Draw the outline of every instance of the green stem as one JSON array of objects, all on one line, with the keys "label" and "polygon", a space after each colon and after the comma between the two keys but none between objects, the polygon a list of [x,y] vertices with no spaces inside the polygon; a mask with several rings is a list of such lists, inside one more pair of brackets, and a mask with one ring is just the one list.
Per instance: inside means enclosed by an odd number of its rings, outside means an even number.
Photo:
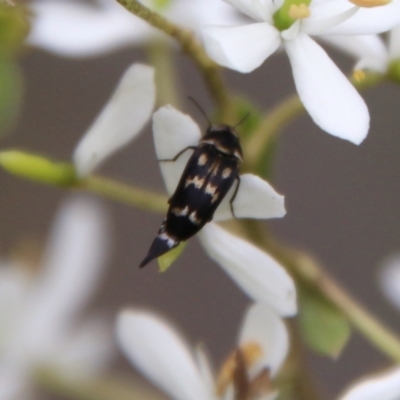
[{"label": "green stem", "polygon": [[148,44],[148,50],[150,62],[155,68],[155,78],[157,90],[157,100],[160,105],[170,104],[177,108],[180,108],[180,101],[176,75],[176,69],[174,65],[171,46],[166,45],[165,40],[155,39]]},{"label": "green stem", "polygon": [[360,304],[348,293],[313,259],[304,253],[282,245],[274,241],[268,234],[268,237],[259,223],[254,221],[246,221],[243,225],[247,234],[251,235],[254,240],[293,273],[297,279],[319,291],[323,296],[334,304],[347,318],[353,327],[361,333],[366,339],[383,353],[396,362],[400,362],[400,338]]},{"label": "green stem", "polygon": [[247,168],[250,170],[259,170],[259,164],[264,162],[263,157],[266,147],[283,127],[304,111],[304,107],[296,93],[280,103],[267,113],[257,129],[244,146],[245,150]]},{"label": "green stem", "polygon": [[76,188],[86,190],[99,195],[139,208],[143,210],[161,213],[165,213],[167,209],[168,196],[141,189],[103,177],[92,175],[77,185]]},{"label": "green stem", "polygon": [[187,53],[194,61],[198,66],[202,72],[211,93],[217,104],[220,113],[227,123],[231,117],[231,110],[230,97],[221,77],[218,65],[211,60],[206,53],[203,47],[196,39],[193,32],[183,28],[173,23],[159,14],[151,10],[136,0],[116,0],[129,11],[177,41],[180,45],[183,51]]},{"label": "green stem", "polygon": [[152,400],[162,400],[166,398],[160,395],[154,391],[147,389],[142,385],[133,381],[128,382],[124,380],[108,377],[100,379],[80,380],[72,380],[58,374],[49,369],[40,369],[35,375],[35,379],[38,385],[43,388],[60,396],[71,399],[90,400],[131,400],[135,399]]}]

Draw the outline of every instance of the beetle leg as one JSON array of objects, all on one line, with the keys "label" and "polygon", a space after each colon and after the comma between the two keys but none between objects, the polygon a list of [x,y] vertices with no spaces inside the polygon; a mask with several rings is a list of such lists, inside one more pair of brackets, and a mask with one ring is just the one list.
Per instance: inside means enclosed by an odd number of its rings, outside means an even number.
[{"label": "beetle leg", "polygon": [[230,207],[231,211],[233,217],[236,218],[235,215],[233,205],[233,203],[235,199],[239,189],[240,183],[240,177],[238,174],[235,179],[237,180],[237,182],[236,187],[232,196],[229,202],[230,203]]},{"label": "beetle leg", "polygon": [[182,150],[176,155],[171,159],[161,159],[157,161],[160,162],[174,162],[185,152],[190,149],[193,150],[194,150],[198,147],[194,146],[188,146]]}]

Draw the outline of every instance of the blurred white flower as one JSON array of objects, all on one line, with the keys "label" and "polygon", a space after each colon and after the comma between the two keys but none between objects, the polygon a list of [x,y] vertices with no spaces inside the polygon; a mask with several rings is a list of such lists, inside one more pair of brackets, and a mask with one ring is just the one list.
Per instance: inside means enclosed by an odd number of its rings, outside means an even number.
[{"label": "blurred white flower", "polygon": [[[265,302],[275,309],[280,315],[288,316],[297,313],[295,284],[282,266],[270,256],[253,245],[227,232],[214,223],[208,223],[198,235],[202,244],[213,260],[220,264],[223,268],[250,297],[254,302]],[[182,113],[169,105],[161,108],[153,114],[153,130],[156,153],[158,159],[172,159],[181,151],[187,147],[197,145],[201,136],[200,129],[191,117]],[[241,175],[239,189],[233,203],[235,217],[242,218],[256,218],[261,219],[285,216],[284,197],[278,194],[267,182],[252,174]],[[173,194],[192,151],[187,150],[174,162],[161,162],[160,167],[169,195]],[[233,218],[229,203],[236,187],[232,187],[214,214],[214,221],[220,221]]]},{"label": "blurred white flower", "polygon": [[[29,44],[65,57],[91,57],[108,53],[125,47],[142,44],[161,34],[150,25],[126,10],[114,0],[95,0],[92,5],[81,0],[31,0],[30,5],[34,15],[31,31],[27,40]],[[238,21],[238,16],[230,7],[222,2],[214,0],[167,0],[157,7],[157,0],[143,0],[145,5],[163,14],[175,22],[196,31],[205,23],[225,23],[230,24]]]},{"label": "blurred white flower", "polygon": [[383,262],[379,271],[379,282],[383,293],[388,300],[396,307],[400,310],[400,254],[394,254]]},{"label": "blurred white flower", "polygon": [[400,367],[395,368],[363,380],[349,389],[339,400],[396,400],[400,399]]},{"label": "blurred white flower", "polygon": [[[256,22],[245,25],[229,27],[210,26],[203,29],[203,38],[207,52],[217,63],[243,73],[251,72],[258,67],[282,45],[285,49],[290,61],[297,91],[303,104],[316,124],[328,133],[357,144],[361,143],[368,133],[369,125],[369,113],[364,101],[342,72],[337,67],[323,49],[310,37],[331,34],[342,34],[349,31],[349,23],[355,33],[374,33],[377,29],[375,22],[381,22],[382,30],[389,30],[394,24],[391,20],[395,11],[395,21],[400,22],[400,1],[393,1],[390,5],[366,9],[361,9],[347,1],[330,1],[314,0],[308,5],[291,4],[289,8],[287,2],[267,0],[225,0]],[[362,15],[362,23],[355,19],[358,15]],[[375,21],[371,24],[365,22],[368,18]],[[369,29],[362,29],[364,23]]]},{"label": "blurred white flower", "polygon": [[88,175],[101,163],[108,157],[122,147],[126,145],[137,136],[148,121],[154,108],[156,93],[154,78],[154,68],[140,64],[133,64],[126,71],[112,96],[96,119],[77,145],[73,157],[78,176],[83,177]]},{"label": "blurred white flower", "polygon": [[103,208],[96,202],[88,199],[76,198],[63,204],[55,220],[38,274],[34,276],[29,275],[26,269],[10,264],[3,263],[0,267],[0,323],[1,327],[0,346],[0,396],[2,400],[21,399],[25,390],[31,386],[31,377],[37,367],[53,367],[73,378],[79,378],[101,372],[106,366],[112,354],[112,344],[110,334],[104,322],[97,317],[78,323],[79,313],[91,297],[101,278],[104,268],[109,246],[109,238],[107,234],[107,224]]},{"label": "blurred white flower", "polygon": [[133,365],[151,381],[175,400],[271,400],[278,394],[271,388],[271,378],[274,378],[281,367],[288,353],[289,341],[287,329],[281,319],[265,305],[255,304],[249,308],[244,319],[238,341],[238,347],[222,367],[217,381],[208,360],[201,348],[191,348],[178,332],[165,320],[151,313],[139,310],[126,310],[120,313],[117,323],[117,336],[120,347]]}]

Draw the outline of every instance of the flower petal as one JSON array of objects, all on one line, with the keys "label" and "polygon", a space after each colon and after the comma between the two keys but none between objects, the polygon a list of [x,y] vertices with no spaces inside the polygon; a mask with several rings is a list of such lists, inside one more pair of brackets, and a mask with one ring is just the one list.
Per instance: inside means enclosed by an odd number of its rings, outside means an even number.
[{"label": "flower petal", "polygon": [[377,35],[355,35],[351,36],[333,35],[320,36],[322,40],[349,55],[357,60],[357,65],[354,69],[362,69],[366,68],[383,73],[385,72],[388,60],[388,52],[384,43],[381,37]]},{"label": "flower petal", "polygon": [[135,17],[115,2],[100,2],[96,6],[87,4],[81,1],[64,1],[56,0],[50,1],[36,0],[29,3],[34,16],[31,30],[26,42],[32,45],[62,56],[85,58],[108,53],[114,50],[136,43],[141,43],[153,30],[143,21]]},{"label": "flower petal", "polygon": [[102,162],[113,153],[134,139],[149,119],[155,103],[154,68],[139,64],[133,64],[124,74],[116,90],[97,118],[78,144],[74,152],[73,159],[79,176],[83,177],[90,173]]},{"label": "flower petal", "polygon": [[[283,217],[286,212],[284,204],[284,197],[276,192],[270,184],[254,174],[245,174],[240,176],[240,185],[237,194],[233,203],[234,216],[237,218],[247,218],[266,219]],[[218,208],[214,215],[214,220],[219,221],[233,218],[230,205],[237,183],[235,181],[233,186],[228,193]]]},{"label": "flower petal", "polygon": [[369,115],[367,107],[364,101],[357,91],[320,46],[308,36],[300,33],[296,39],[289,41],[285,41],[285,47],[291,63],[296,87],[301,100],[315,123],[327,132],[333,135],[350,141],[359,145],[367,135],[369,127]]},{"label": "flower petal", "polygon": [[390,257],[384,261],[380,273],[380,285],[384,294],[389,301],[396,307],[400,310],[400,255],[397,254]]},{"label": "flower petal", "polygon": [[64,341],[60,342],[58,347],[51,356],[51,359],[46,360],[46,364],[57,369],[58,372],[66,376],[76,379],[87,379],[100,374],[107,368],[115,352],[112,333],[109,326],[105,320],[96,317],[88,320],[72,332],[70,331]]},{"label": "flower petal", "polygon": [[391,60],[396,59],[400,59],[400,25],[390,31],[389,36],[389,52]]},{"label": "flower petal", "polygon": [[261,357],[251,369],[252,375],[257,375],[262,369],[266,368],[270,369],[272,376],[276,375],[285,360],[289,350],[289,337],[287,329],[281,318],[268,306],[264,304],[254,304],[248,310],[243,321],[239,341],[240,346],[249,343],[255,343],[261,346],[263,352]]},{"label": "flower petal", "polygon": [[259,22],[263,21],[266,22],[272,23],[272,17],[275,8],[272,0],[224,0],[225,2],[230,4],[249,17]]},{"label": "flower petal", "polygon": [[[200,129],[190,116],[182,113],[170,105],[162,107],[153,114],[153,133],[156,153],[158,160],[172,160],[183,150],[188,147],[197,146],[201,137],[201,133]],[[188,150],[183,153],[174,161],[168,162],[169,161],[160,162],[160,166],[167,190],[170,195],[174,192],[188,160],[191,155],[192,151]]]},{"label": "flower petal", "polygon": [[21,325],[18,330],[20,334],[14,338],[14,343],[19,352],[29,352],[35,360],[40,359],[57,344],[64,334],[66,329],[70,328],[76,314],[87,302],[97,285],[102,274],[110,239],[106,234],[106,219],[102,208],[98,202],[77,198],[66,203],[62,206],[54,224],[44,258],[43,269],[29,303],[26,307],[25,315],[21,320]]},{"label": "flower petal", "polygon": [[224,269],[251,299],[257,302],[268,304],[271,307],[280,315],[285,316],[291,316],[297,313],[296,292],[293,280],[280,264],[267,254],[245,240],[231,234],[214,223],[210,223],[203,228],[199,235],[202,244],[210,257]]},{"label": "flower petal", "polygon": [[[323,34],[359,35],[370,34],[375,34],[385,32],[400,24],[400,1],[394,0],[386,5],[372,8],[360,8],[355,15],[344,22],[326,30]],[[349,4],[348,0],[336,0],[340,3],[345,3]]]},{"label": "flower petal", "polygon": [[198,370],[192,354],[183,338],[171,326],[167,321],[153,314],[137,310],[125,310],[119,314],[117,322],[117,338],[121,349],[133,365],[155,384],[176,400],[212,400]]},{"label": "flower petal", "polygon": [[396,400],[400,398],[400,367],[365,380],[355,385],[342,396],[339,400]]},{"label": "flower petal", "polygon": [[211,58],[216,62],[221,65],[243,73],[248,73],[259,67],[270,55],[276,51],[281,42],[279,32],[275,27],[265,22],[262,22],[233,27],[210,26],[203,29],[203,39],[206,51]]},{"label": "flower petal", "polygon": [[3,400],[27,400],[31,398],[30,394],[32,390],[30,378],[25,368],[10,364],[6,360],[6,363],[3,359],[0,363],[0,398]]}]

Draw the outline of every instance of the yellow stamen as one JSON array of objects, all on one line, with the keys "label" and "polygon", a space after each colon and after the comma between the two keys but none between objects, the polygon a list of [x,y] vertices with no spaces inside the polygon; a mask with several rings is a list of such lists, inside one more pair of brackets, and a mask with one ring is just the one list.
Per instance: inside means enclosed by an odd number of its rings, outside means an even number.
[{"label": "yellow stamen", "polygon": [[383,6],[388,4],[393,0],[348,0],[352,3],[360,7],[370,8],[375,7]]},{"label": "yellow stamen", "polygon": [[306,4],[303,3],[299,5],[293,4],[290,6],[288,16],[293,20],[297,20],[306,18],[310,16],[310,10]]},{"label": "yellow stamen", "polygon": [[[235,371],[237,368],[237,362],[236,351],[229,356],[222,366],[218,377],[217,384],[217,393],[220,397],[224,394],[228,386],[233,382],[233,378]],[[254,342],[250,342],[241,346],[237,351],[241,351],[247,369],[257,362],[263,354],[263,350],[259,344]]]},{"label": "yellow stamen", "polygon": [[362,82],[366,77],[366,73],[362,70],[354,70],[353,73],[353,79],[358,83]]}]

